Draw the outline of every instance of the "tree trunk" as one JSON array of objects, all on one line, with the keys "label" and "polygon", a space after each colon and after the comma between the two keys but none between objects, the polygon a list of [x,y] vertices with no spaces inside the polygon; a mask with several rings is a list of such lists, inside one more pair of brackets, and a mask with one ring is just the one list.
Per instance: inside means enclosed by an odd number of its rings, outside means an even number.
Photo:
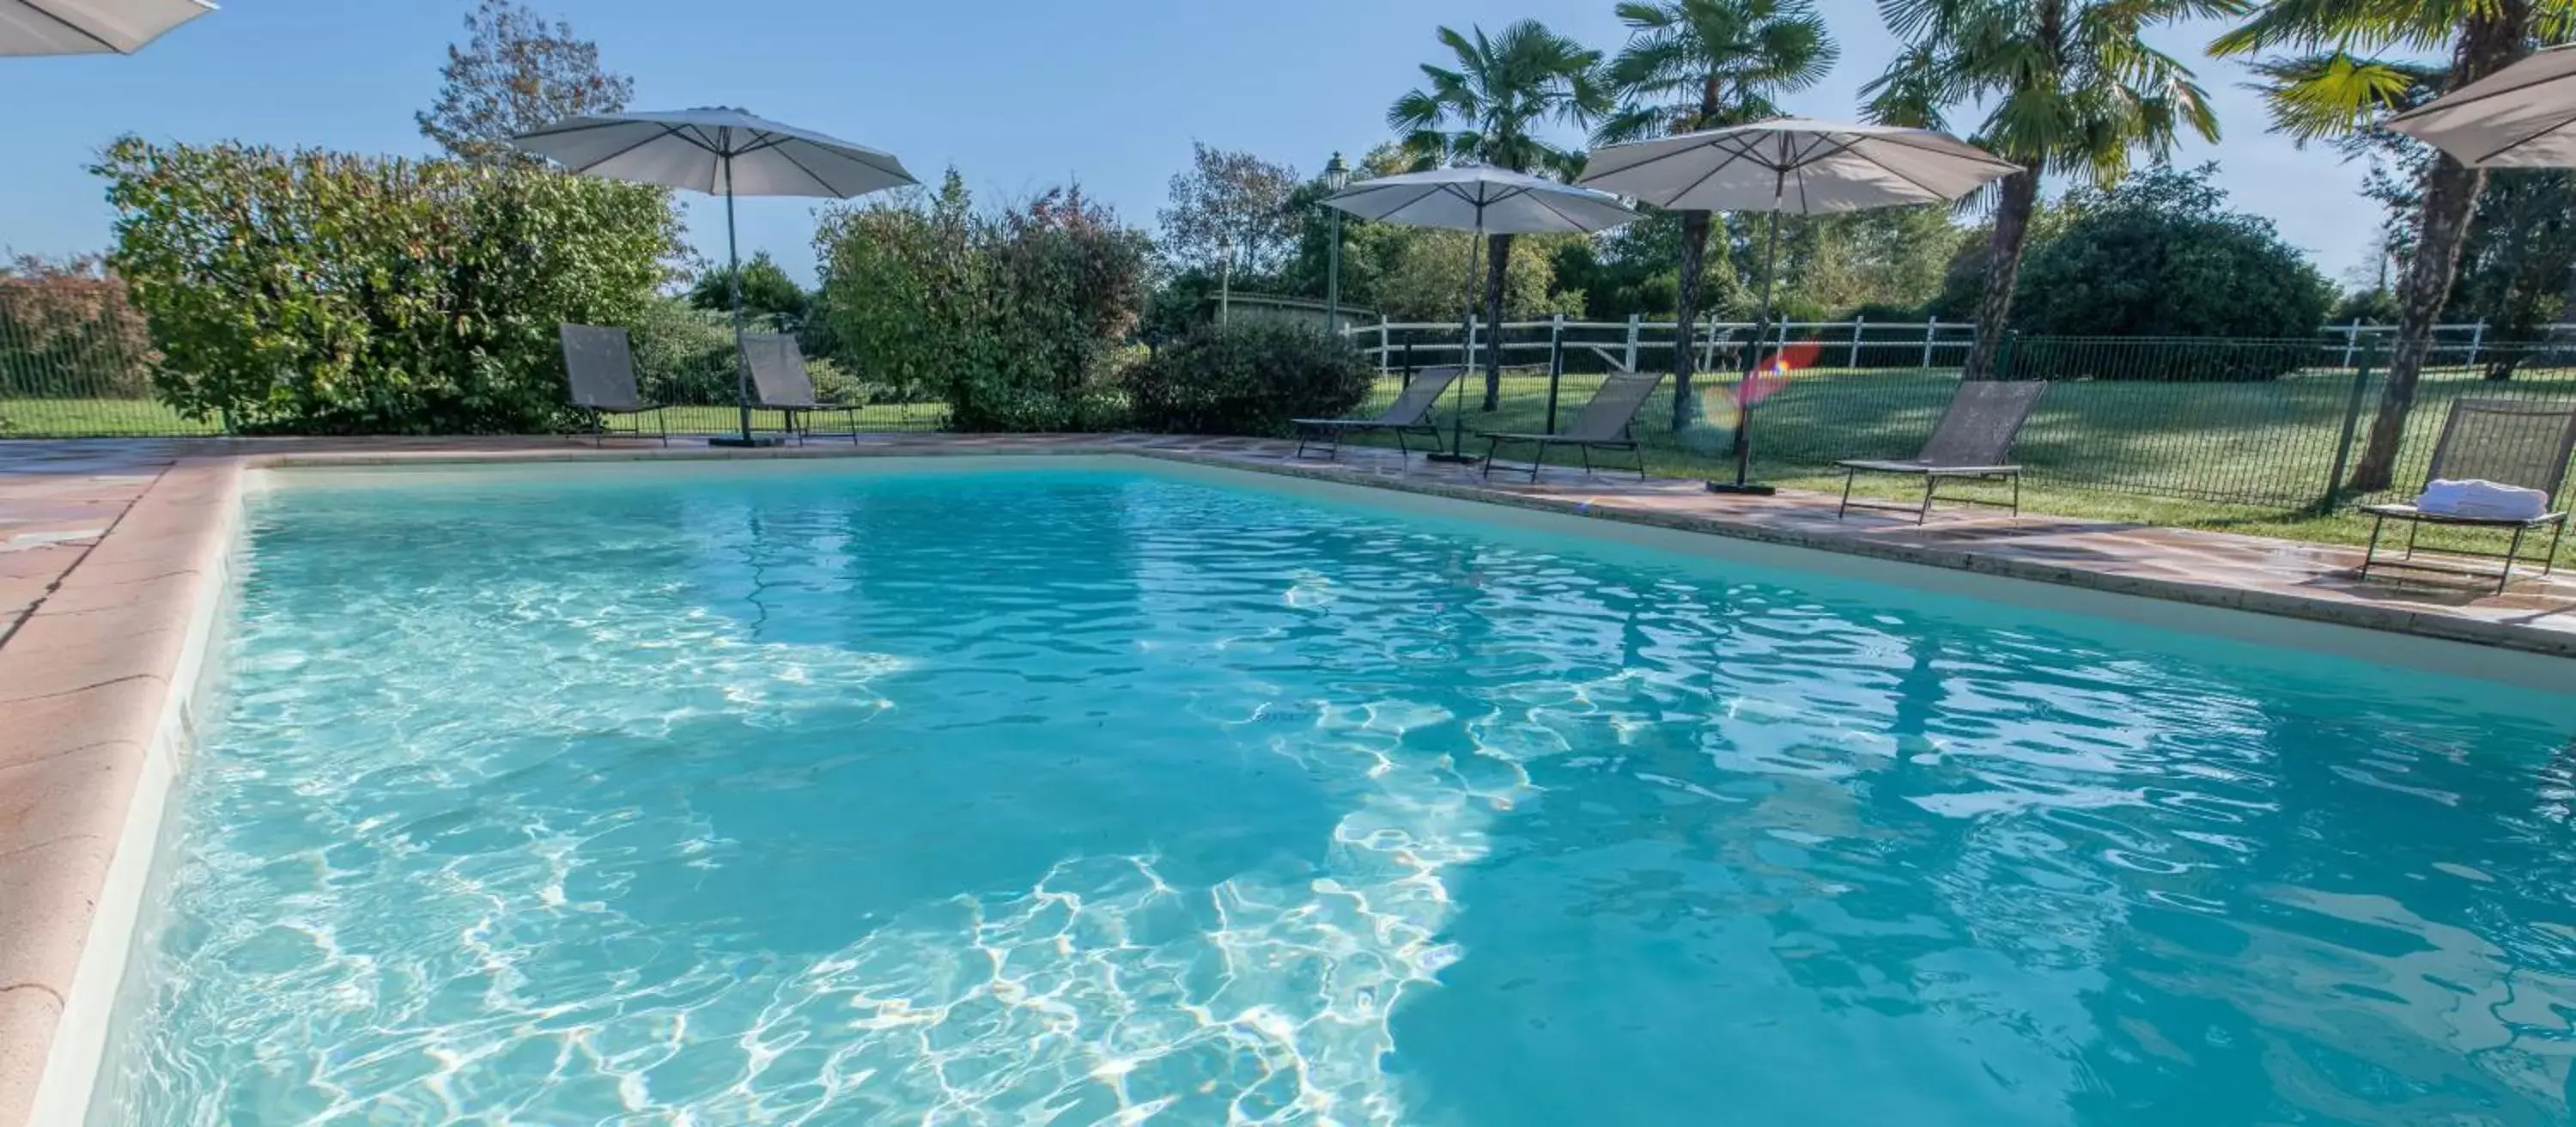
[{"label": "tree trunk", "polygon": [[1485,386],[1482,410],[1488,412],[1498,411],[1504,340],[1502,322],[1509,257],[1513,236],[1509,234],[1489,235],[1489,267],[1485,304]]},{"label": "tree trunk", "polygon": [[2037,203],[2039,180],[2037,171],[2025,170],[2003,178],[1989,246],[1989,264],[1986,286],[1976,309],[1977,337],[1963,365],[1963,380],[1987,380],[2004,335],[2031,219]]},{"label": "tree trunk", "polygon": [[1712,214],[1704,209],[1681,212],[1682,242],[1678,267],[1676,339],[1672,365],[1674,384],[1671,424],[1675,434],[1683,433],[1696,417],[1696,403],[1691,391],[1695,364],[1695,325],[1706,262],[1705,251],[1712,224]]},{"label": "tree trunk", "polygon": [[[2465,167],[2449,155],[2439,152],[2426,174],[2412,258],[2399,285],[2400,322],[2387,367],[2384,387],[2363,454],[2354,467],[2347,487],[2357,493],[2389,489],[2420,375],[2431,349],[2433,331],[2452,285],[2483,178],[2482,171]],[[2456,89],[2505,67],[2522,55],[2530,14],[2530,0],[2506,0],[2489,13],[2464,19],[2447,87]]]}]

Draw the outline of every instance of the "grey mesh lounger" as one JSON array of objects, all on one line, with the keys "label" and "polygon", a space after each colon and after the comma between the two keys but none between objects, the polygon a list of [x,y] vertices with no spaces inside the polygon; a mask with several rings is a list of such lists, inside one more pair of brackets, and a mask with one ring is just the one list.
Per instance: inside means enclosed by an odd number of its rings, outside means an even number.
[{"label": "grey mesh lounger", "polygon": [[[2022,467],[2008,461],[2011,448],[2037,400],[2048,386],[2044,381],[1963,381],[1918,456],[1909,460],[1842,460],[1835,463],[1847,471],[1838,520],[1854,507],[1914,513],[1919,525],[1927,519],[1941,481],[1955,479],[2008,480],[2013,488],[2009,503],[1954,495],[1948,499],[1963,504],[2008,508],[2017,517]],[[1918,505],[1898,506],[1852,501],[1853,482],[1859,472],[1923,476],[1923,496]]]},{"label": "grey mesh lounger", "polygon": [[[2485,577],[2484,571],[2414,561],[2416,532],[2421,524],[2509,531],[2512,537],[2504,554],[2453,550],[2447,554],[2503,559],[2495,591],[2501,595],[2516,577],[2515,569],[2526,535],[2541,528],[2552,529],[2548,550],[2542,554],[2541,578],[2550,575],[2569,515],[2558,503],[2576,441],[2576,406],[2497,399],[2460,399],[2453,404],[2427,470],[2426,481],[2480,479],[2537,490],[2549,499],[2543,514],[2525,519],[2497,519],[2426,513],[2410,503],[2363,505],[2359,510],[2375,518],[2359,576],[2366,579],[2373,565]],[[2382,560],[2376,552],[2385,522],[2393,519],[2408,522],[2405,553],[2395,560]]]},{"label": "grey mesh lounger", "polygon": [[815,433],[812,422],[817,415],[839,415],[845,429],[820,432],[826,436],[858,439],[857,407],[820,401],[795,338],[782,334],[749,334],[744,338],[755,395],[755,408],[781,411],[787,432],[795,435],[800,445]]},{"label": "grey mesh lounger", "polygon": [[1300,437],[1294,457],[1303,458],[1310,443],[1325,446],[1329,457],[1336,457],[1343,435],[1354,432],[1386,431],[1395,434],[1401,455],[1409,458],[1408,434],[1428,435],[1436,452],[1439,448],[1439,429],[1428,420],[1439,399],[1466,370],[1458,365],[1420,369],[1408,381],[1396,400],[1376,418],[1303,418],[1291,420]]},{"label": "grey mesh lounger", "polygon": [[[595,445],[611,434],[656,437],[667,447],[668,433],[661,406],[645,404],[639,396],[628,334],[624,328],[564,324],[559,329],[567,373],[569,402],[586,416]],[[649,433],[642,429],[643,417],[649,413],[654,418],[655,430]],[[628,419],[629,425],[622,430],[611,425],[612,419]]]},{"label": "grey mesh lounger", "polygon": [[1641,448],[1634,438],[1632,428],[1634,419],[1665,376],[1662,372],[1613,374],[1607,377],[1570,425],[1552,434],[1504,432],[1478,432],[1490,443],[1483,473],[1490,477],[1498,447],[1506,443],[1534,445],[1528,477],[1535,483],[1546,453],[1551,446],[1573,446],[1581,452],[1584,472],[1592,472],[1591,452],[1597,449],[1633,451],[1638,457],[1636,471],[1641,482],[1646,475]]}]

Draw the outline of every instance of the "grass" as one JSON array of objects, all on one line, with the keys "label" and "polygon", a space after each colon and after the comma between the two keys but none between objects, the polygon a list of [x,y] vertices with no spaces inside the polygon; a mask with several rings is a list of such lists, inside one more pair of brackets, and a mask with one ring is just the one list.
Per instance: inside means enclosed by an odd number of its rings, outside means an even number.
[{"label": "grass", "polygon": [[[2061,381],[2045,393],[2014,450],[2026,467],[2024,510],[2089,519],[2212,529],[2357,546],[2369,536],[2370,519],[2354,512],[2320,510],[2355,384],[2348,373],[2300,374],[2262,382]],[[1790,488],[1839,493],[1844,483],[1836,458],[1910,458],[1932,429],[1956,386],[1957,370],[1821,370],[1803,371],[1754,411],[1755,478]],[[2451,401],[2468,396],[2534,397],[2576,403],[2576,369],[2527,370],[2511,383],[2488,383],[2469,370],[2428,371],[2408,423],[2396,479],[2403,496],[2420,484]],[[1669,477],[1732,478],[1731,432],[1724,425],[1726,380],[1694,385],[1702,397],[1701,422],[1675,434],[1669,387],[1648,403],[1636,423],[1650,473]],[[1506,373],[1498,411],[1479,410],[1480,376],[1465,379],[1468,451],[1482,452],[1477,430],[1546,430],[1547,377],[1542,373]],[[1558,387],[1557,425],[1570,425],[1601,378],[1567,374]],[[1854,495],[1901,501],[1919,497],[1919,479],[1864,476]],[[2426,528],[2425,546],[2503,546],[2502,536]],[[2379,389],[2374,382],[2366,391],[2350,454],[2357,460]],[[1371,413],[1394,396],[1399,381],[1387,380],[1358,414]],[[2559,552],[2561,565],[2576,566],[2576,542]],[[1446,400],[1435,417],[1447,429],[1453,412]]]}]

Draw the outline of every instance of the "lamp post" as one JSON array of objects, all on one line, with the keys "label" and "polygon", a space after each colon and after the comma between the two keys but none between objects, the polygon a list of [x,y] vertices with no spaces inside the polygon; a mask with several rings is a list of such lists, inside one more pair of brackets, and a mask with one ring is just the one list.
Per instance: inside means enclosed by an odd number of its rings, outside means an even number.
[{"label": "lamp post", "polygon": [[[1341,209],[1327,208],[1332,223],[1328,255],[1327,304],[1327,332],[1338,333],[1343,329],[1340,323],[1339,273],[1342,246],[1341,227]],[[1350,172],[1340,152],[1335,152],[1325,168],[1323,181],[1329,192],[1337,193],[1349,186]]]}]

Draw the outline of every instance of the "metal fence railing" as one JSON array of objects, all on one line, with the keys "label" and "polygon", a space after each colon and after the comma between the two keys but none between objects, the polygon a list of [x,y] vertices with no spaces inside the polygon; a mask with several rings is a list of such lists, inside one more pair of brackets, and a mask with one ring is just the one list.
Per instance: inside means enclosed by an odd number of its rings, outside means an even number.
[{"label": "metal fence railing", "polygon": [[[2460,398],[2504,398],[2576,405],[2576,349],[2544,344],[2483,344],[2480,365],[2438,364],[2424,372],[2406,421],[2391,489],[2363,496],[2339,488],[2361,457],[2381,402],[2386,367],[2377,347],[2363,347],[2343,366],[2341,341],[2066,338],[2014,338],[1998,358],[1999,376],[2051,382],[2014,449],[2032,481],[2069,489],[2295,511],[2408,495],[2418,488],[2450,404]],[[1772,475],[1826,473],[1839,458],[1908,458],[1917,452],[1962,378],[1958,367],[1848,367],[1828,348],[1755,408],[1751,430],[1757,463]],[[1697,375],[1692,400],[1677,418],[1669,380],[1640,413],[1634,428],[1656,472],[1676,476],[1722,477],[1733,459],[1733,370]],[[1494,412],[1481,409],[1482,373],[1466,377],[1464,430],[1542,431],[1572,418],[1600,382],[1600,375],[1514,356]],[[1405,374],[1401,365],[1378,383],[1361,414],[1392,402]],[[1445,400],[1437,417],[1446,429],[1452,410]]]}]

